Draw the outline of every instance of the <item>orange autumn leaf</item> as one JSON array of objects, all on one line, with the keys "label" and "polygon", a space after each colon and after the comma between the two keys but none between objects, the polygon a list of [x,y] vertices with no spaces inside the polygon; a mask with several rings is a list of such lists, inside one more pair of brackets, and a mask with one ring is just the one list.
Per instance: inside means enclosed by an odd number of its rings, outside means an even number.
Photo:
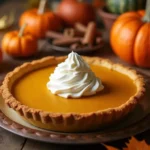
[{"label": "orange autumn leaf", "polygon": [[[129,143],[126,143],[126,146],[128,147],[121,149],[124,150],[150,150],[150,145],[147,144],[144,140],[142,141],[138,141],[136,138],[132,137],[129,141]],[[118,149],[117,148],[105,145],[104,145],[107,150],[120,150]]]},{"label": "orange autumn leaf", "polygon": [[129,142],[129,143],[126,144],[127,148],[122,149],[125,150],[137,150],[138,147],[138,150],[150,150],[150,145],[147,144],[144,140],[142,141],[138,141],[136,138],[132,137]]}]

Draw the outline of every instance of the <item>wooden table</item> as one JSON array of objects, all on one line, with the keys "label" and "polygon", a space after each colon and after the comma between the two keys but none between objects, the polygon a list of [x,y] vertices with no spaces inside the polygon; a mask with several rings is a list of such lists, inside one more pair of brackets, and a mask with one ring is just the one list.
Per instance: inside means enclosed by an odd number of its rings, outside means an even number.
[{"label": "wooden table", "polygon": [[[0,150],[56,150],[63,149],[68,150],[70,149],[75,150],[86,149],[88,150],[93,149],[97,149],[102,150],[104,149],[102,145],[101,144],[91,145],[77,146],[79,145],[74,146],[64,145],[60,145],[43,143],[23,138],[8,132],[0,128]],[[6,31],[0,31],[0,40],[1,40],[5,32],[7,32],[17,28],[17,21],[20,15],[24,10],[25,9],[24,5],[24,1],[20,1],[15,0],[11,1],[8,1],[4,3],[0,6],[0,15],[6,13],[13,8],[14,9],[16,10],[16,24]],[[25,60],[14,59],[4,54],[4,59],[2,63],[0,65],[0,79],[2,79],[7,72],[11,70],[15,67],[26,61],[30,61],[32,59],[23,59]],[[92,56],[98,56],[108,58],[114,61],[115,62],[123,63],[123,64],[127,65],[118,58],[112,53],[111,49],[107,43],[105,47],[97,52],[90,54],[87,55]],[[48,46],[44,47],[45,42],[46,41],[43,40],[39,41],[39,47],[40,53],[35,57],[33,58],[35,59],[48,55],[56,55],[54,56],[64,55],[64,53],[57,52],[50,50]],[[150,130],[136,136],[139,139],[145,139],[150,145]],[[119,147],[123,146],[127,139],[123,139],[123,140],[116,141],[111,143],[107,143],[118,147]],[[143,69],[135,67],[133,67],[137,70],[141,72],[146,75],[150,75],[150,70],[148,69]]]}]

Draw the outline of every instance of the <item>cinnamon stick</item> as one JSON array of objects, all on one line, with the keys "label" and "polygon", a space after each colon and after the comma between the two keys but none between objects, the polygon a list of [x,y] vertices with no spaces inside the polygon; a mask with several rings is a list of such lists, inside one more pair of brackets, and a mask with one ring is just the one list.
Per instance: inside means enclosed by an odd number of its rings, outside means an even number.
[{"label": "cinnamon stick", "polygon": [[92,22],[91,21],[88,25],[88,26],[83,39],[82,42],[82,44],[91,46],[92,45],[93,45],[96,39],[96,23]]},{"label": "cinnamon stick", "polygon": [[52,39],[56,39],[67,38],[61,33],[52,31],[48,31],[47,33],[46,31],[46,37]]},{"label": "cinnamon stick", "polygon": [[64,36],[75,37],[83,37],[84,35],[84,33],[76,30],[77,29],[71,28],[66,28],[64,31]]},{"label": "cinnamon stick", "polygon": [[64,38],[66,39],[62,38],[64,39],[60,38],[62,39],[57,39],[52,42],[52,44],[59,46],[67,46],[72,44],[75,43],[81,42],[81,38]]},{"label": "cinnamon stick", "polygon": [[76,23],[75,25],[75,29],[78,31],[85,33],[87,28],[86,27],[86,26],[80,23]]},{"label": "cinnamon stick", "polygon": [[[75,26],[75,28],[77,31],[85,33],[87,29],[88,28],[84,25],[80,23],[76,23]],[[101,32],[97,29],[96,32],[96,36],[102,36]]]}]

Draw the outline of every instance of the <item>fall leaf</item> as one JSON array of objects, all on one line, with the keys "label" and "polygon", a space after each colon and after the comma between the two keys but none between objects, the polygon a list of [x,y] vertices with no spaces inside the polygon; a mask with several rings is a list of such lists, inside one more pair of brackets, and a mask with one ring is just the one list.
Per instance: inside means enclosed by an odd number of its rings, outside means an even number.
[{"label": "fall leaf", "polygon": [[[122,149],[124,150],[150,150],[150,145],[149,145],[144,141],[146,140],[140,141],[139,142],[136,138],[132,137],[129,141],[129,143],[126,143],[126,146],[128,147],[124,148]],[[120,150],[118,149],[117,148],[105,145],[104,145],[107,150]]]},{"label": "fall leaf", "polygon": [[144,141],[139,141],[135,138],[133,137],[128,141],[130,142],[126,144],[127,148],[122,149],[125,150],[137,150],[138,147],[138,150],[150,150],[150,145],[149,145],[143,140]]}]

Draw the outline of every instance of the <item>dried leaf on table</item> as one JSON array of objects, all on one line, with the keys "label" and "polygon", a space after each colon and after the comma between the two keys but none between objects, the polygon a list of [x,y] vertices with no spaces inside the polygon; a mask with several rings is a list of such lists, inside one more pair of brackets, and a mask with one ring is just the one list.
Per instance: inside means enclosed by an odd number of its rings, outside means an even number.
[{"label": "dried leaf on table", "polygon": [[[133,137],[128,141],[130,142],[126,143],[126,148],[121,149],[124,150],[150,150],[150,145],[149,145],[144,141],[146,140],[139,141],[135,138]],[[111,146],[104,145],[107,150],[120,150],[116,148]]]},{"label": "dried leaf on table", "polygon": [[128,141],[130,142],[126,144],[127,148],[122,149],[125,150],[150,150],[150,145],[149,145],[143,140],[144,141],[139,141],[135,138],[133,137]]}]

